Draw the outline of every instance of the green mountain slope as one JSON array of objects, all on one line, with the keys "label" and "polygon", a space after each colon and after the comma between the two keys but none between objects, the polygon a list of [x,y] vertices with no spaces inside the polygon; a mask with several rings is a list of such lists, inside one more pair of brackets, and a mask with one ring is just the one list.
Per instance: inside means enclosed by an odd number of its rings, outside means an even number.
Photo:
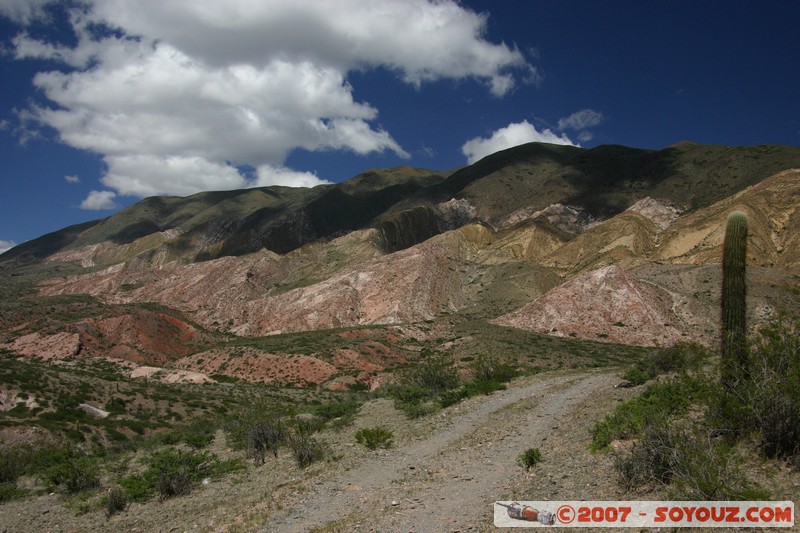
[{"label": "green mountain slope", "polygon": [[358,229],[378,227],[386,251],[404,249],[454,226],[435,206],[454,198],[467,200],[478,219],[494,224],[521,208],[541,209],[556,203],[578,206],[598,219],[616,215],[646,195],[679,204],[690,211],[705,207],[785,169],[800,167],[800,147],[770,145],[731,147],[683,142],[658,151],[607,145],[591,149],[535,143],[504,150],[451,173],[404,167],[368,171],[344,183],[305,189],[270,187],[233,191],[200,193],[186,198],[168,197],[147,198],[105,219],[61,230],[24,244],[0,256],[0,261],[34,262],[58,252],[94,245],[105,245],[105,252],[96,254],[100,263],[111,264],[139,255],[193,261],[255,252],[264,248],[282,254],[318,240],[327,240]]}]

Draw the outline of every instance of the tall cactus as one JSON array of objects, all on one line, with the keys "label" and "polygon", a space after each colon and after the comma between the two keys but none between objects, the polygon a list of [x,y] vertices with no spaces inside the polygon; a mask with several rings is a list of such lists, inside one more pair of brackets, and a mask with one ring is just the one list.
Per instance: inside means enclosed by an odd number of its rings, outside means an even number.
[{"label": "tall cactus", "polygon": [[723,246],[721,316],[722,325],[721,352],[721,381],[728,390],[733,390],[739,380],[747,375],[749,368],[746,329],[746,251],[748,227],[748,220],[746,214],[737,210],[728,216]]}]

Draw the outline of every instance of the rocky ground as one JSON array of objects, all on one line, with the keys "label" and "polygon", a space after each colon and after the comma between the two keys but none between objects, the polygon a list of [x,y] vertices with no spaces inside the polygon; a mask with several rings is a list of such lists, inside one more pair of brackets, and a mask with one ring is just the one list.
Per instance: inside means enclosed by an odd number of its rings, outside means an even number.
[{"label": "rocky ground", "polygon": [[[621,400],[633,394],[632,390],[613,388],[620,380],[617,373],[605,371],[581,372],[549,372],[515,381],[508,389],[486,397],[476,397],[429,417],[409,421],[386,399],[375,399],[364,405],[353,427],[322,434],[339,459],[298,471],[287,452],[264,465],[199,487],[191,496],[131,505],[126,512],[108,519],[98,510],[79,515],[79,504],[52,495],[4,504],[0,516],[0,531],[384,531],[492,531],[492,504],[495,500],[608,499],[623,497],[614,481],[609,455],[588,452],[589,429]],[[355,443],[353,435],[359,428],[383,425],[394,431],[395,445],[388,450],[370,451]],[[533,446],[540,449],[544,460],[527,473],[516,461],[520,453]],[[232,454],[220,434],[212,450],[224,457]]]}]

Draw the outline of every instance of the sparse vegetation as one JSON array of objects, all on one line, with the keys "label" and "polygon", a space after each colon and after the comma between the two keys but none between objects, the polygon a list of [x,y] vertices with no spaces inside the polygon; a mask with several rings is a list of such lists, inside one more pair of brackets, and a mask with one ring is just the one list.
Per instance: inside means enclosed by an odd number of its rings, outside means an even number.
[{"label": "sparse vegetation", "polygon": [[305,468],[316,462],[323,460],[330,455],[330,450],[325,444],[312,436],[304,433],[294,433],[288,440],[289,447],[296,461],[297,465],[301,468]]},{"label": "sparse vegetation", "polygon": [[141,474],[135,474],[120,480],[120,484],[125,490],[129,498],[134,501],[143,501],[157,493],[161,499],[188,494],[196,484],[206,477],[214,477],[243,469],[245,464],[238,460],[229,460],[223,461],[214,455],[207,452],[186,452],[172,448],[167,448],[162,450],[152,453],[146,461],[146,470]]},{"label": "sparse vegetation", "polygon": [[392,431],[384,427],[378,426],[380,427],[364,428],[355,433],[355,437],[356,441],[371,450],[379,448],[386,448],[391,447],[394,435]]},{"label": "sparse vegetation", "polygon": [[518,463],[522,466],[527,470],[529,470],[538,464],[542,461],[542,456],[541,451],[537,448],[529,448],[518,457]]},{"label": "sparse vegetation", "polygon": [[279,419],[271,418],[261,418],[253,421],[247,431],[247,455],[253,459],[257,464],[264,464],[267,453],[272,453],[277,459],[279,447],[287,441],[287,433],[283,423]]},{"label": "sparse vegetation", "polygon": [[106,517],[110,517],[126,510],[129,504],[128,496],[125,490],[118,486],[114,486],[109,491],[105,498]]},{"label": "sparse vegetation", "polygon": [[404,369],[399,374],[398,381],[389,391],[390,396],[394,398],[396,407],[400,409],[410,418],[416,418],[431,413],[437,409],[436,399],[443,394],[456,388],[460,382],[455,366],[446,355],[437,353],[424,349],[418,363]]},{"label": "sparse vegetation", "polygon": [[748,479],[741,470],[743,459],[737,456],[737,452],[723,441],[713,438],[701,428],[675,422],[662,421],[662,423],[649,424],[643,428],[630,453],[617,455],[615,459],[615,466],[621,484],[629,489],[641,486],[668,486],[670,497],[687,500],[761,500],[769,498],[769,494]]},{"label": "sparse vegetation", "polygon": [[[672,497],[686,499],[767,499],[766,491],[749,478],[744,465],[752,461],[746,457],[756,451],[769,458],[783,458],[795,462],[800,454],[800,334],[800,319],[791,319],[783,315],[762,330],[748,351],[751,361],[751,371],[732,391],[721,381],[713,380],[714,367],[703,369],[695,364],[689,364],[690,371],[680,371],[667,380],[649,385],[642,395],[622,404],[593,429],[593,449],[606,449],[613,439],[628,439],[634,442],[629,453],[617,453],[615,465],[621,484],[627,488],[652,485],[665,487]],[[673,351],[669,361],[703,361],[706,353],[699,347],[685,346]],[[664,366],[674,369],[673,363]]]},{"label": "sparse vegetation", "polygon": [[679,343],[672,346],[655,350],[641,358],[634,366],[628,368],[623,375],[624,379],[635,385],[642,384],[661,375],[675,373],[683,373],[699,370],[705,361],[710,358],[710,353],[703,346],[696,343]]}]

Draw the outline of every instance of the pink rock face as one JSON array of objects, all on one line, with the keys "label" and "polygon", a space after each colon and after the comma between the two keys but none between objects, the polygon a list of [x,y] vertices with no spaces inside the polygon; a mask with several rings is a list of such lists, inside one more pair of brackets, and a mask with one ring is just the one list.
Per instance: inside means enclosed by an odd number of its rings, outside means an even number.
[{"label": "pink rock face", "polygon": [[668,295],[654,286],[641,282],[619,267],[609,266],[583,274],[560,286],[520,309],[493,321],[497,324],[559,336],[572,336],[583,339],[645,346],[672,345],[683,337],[675,325],[679,322],[670,309],[671,302]]},{"label": "pink rock face", "polygon": [[[229,257],[188,265],[174,263],[159,269],[137,271],[114,267],[92,274],[47,280],[40,288],[44,295],[89,293],[112,303],[154,302],[186,312],[207,327],[225,329],[241,336],[260,336],[270,334],[373,324],[387,324],[418,321],[432,318],[443,311],[454,311],[465,303],[456,260],[447,248],[429,242],[403,251],[372,259],[317,283],[276,294],[268,280],[282,276],[277,260],[270,257],[242,259]],[[122,289],[126,284],[137,287],[129,290]]]},{"label": "pink rock face", "polygon": [[34,333],[25,335],[14,340],[13,342],[0,346],[1,347],[22,355],[39,357],[46,360],[53,359],[62,359],[76,356],[80,350],[80,338],[77,333],[62,332],[49,335]]}]

